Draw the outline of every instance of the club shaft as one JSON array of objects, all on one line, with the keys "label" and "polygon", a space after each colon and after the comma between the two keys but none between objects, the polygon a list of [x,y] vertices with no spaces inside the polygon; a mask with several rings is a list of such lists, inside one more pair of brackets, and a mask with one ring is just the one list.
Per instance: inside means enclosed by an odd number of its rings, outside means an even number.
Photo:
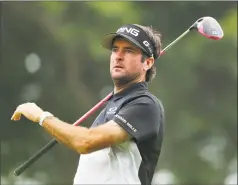
[{"label": "club shaft", "polygon": [[187,30],[178,37],[172,42],[168,45],[160,52],[160,57],[162,55],[170,48],[181,39],[190,32],[190,29]]},{"label": "club shaft", "polygon": [[[45,153],[58,143],[55,139],[53,139],[37,152],[30,158],[25,162],[13,171],[16,176],[18,176],[22,173],[31,165]],[[92,108],[80,118],[72,125],[76,126],[79,125],[81,123],[91,115],[97,110],[112,96],[112,92],[109,94]],[[171,43],[167,46],[160,52],[160,56],[162,55],[171,47],[187,34],[190,30],[191,29],[188,29]]]}]

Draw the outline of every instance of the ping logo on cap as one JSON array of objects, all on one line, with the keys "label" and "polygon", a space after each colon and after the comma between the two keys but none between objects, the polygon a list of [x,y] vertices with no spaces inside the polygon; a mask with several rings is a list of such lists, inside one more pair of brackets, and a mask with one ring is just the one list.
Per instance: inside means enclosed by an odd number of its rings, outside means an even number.
[{"label": "ping logo on cap", "polygon": [[126,32],[131,34],[137,37],[138,36],[140,31],[134,28],[133,28],[122,27],[118,29],[117,32],[117,33],[120,32],[125,32],[126,30]]},{"label": "ping logo on cap", "polygon": [[152,50],[149,42],[145,40],[144,42],[143,40],[143,43],[148,49],[152,54],[151,58],[152,56],[153,58],[153,51]]},{"label": "ping logo on cap", "polygon": [[150,38],[147,34],[143,29],[136,25],[131,24],[127,24],[119,28],[116,32],[118,34],[127,39],[145,52],[148,56],[157,58],[155,53],[155,56],[154,57],[153,46]]}]

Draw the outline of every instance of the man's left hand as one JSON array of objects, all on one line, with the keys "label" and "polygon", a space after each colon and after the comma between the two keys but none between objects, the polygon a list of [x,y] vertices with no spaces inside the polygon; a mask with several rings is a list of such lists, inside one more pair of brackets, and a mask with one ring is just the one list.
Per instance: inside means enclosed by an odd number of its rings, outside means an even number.
[{"label": "man's left hand", "polygon": [[13,114],[11,118],[11,120],[12,120],[16,121],[21,119],[21,115],[23,115],[28,119],[34,122],[38,122],[40,121],[40,117],[43,112],[43,110],[34,103],[26,103],[19,105]]}]

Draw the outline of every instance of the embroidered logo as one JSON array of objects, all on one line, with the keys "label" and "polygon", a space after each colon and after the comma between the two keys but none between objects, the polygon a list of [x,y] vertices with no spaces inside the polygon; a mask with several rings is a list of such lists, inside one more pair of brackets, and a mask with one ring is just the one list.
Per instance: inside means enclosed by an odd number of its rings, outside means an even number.
[{"label": "embroidered logo", "polygon": [[109,108],[109,110],[105,113],[108,114],[115,114],[117,109],[117,107],[111,107],[113,108]]},{"label": "embroidered logo", "polygon": [[119,28],[117,31],[117,33],[120,32],[126,32],[133,35],[137,37],[138,36],[140,31],[134,28],[133,28],[121,27],[123,28]]}]

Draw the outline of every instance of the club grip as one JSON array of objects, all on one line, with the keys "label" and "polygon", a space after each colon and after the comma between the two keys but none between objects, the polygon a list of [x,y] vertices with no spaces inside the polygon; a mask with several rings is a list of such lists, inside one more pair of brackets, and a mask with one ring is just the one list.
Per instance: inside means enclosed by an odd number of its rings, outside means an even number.
[{"label": "club grip", "polygon": [[45,153],[50,149],[56,144],[59,143],[54,139],[52,140],[40,150],[37,152],[30,158],[24,163],[14,170],[14,174],[15,176],[19,176],[22,173],[32,164]]}]

